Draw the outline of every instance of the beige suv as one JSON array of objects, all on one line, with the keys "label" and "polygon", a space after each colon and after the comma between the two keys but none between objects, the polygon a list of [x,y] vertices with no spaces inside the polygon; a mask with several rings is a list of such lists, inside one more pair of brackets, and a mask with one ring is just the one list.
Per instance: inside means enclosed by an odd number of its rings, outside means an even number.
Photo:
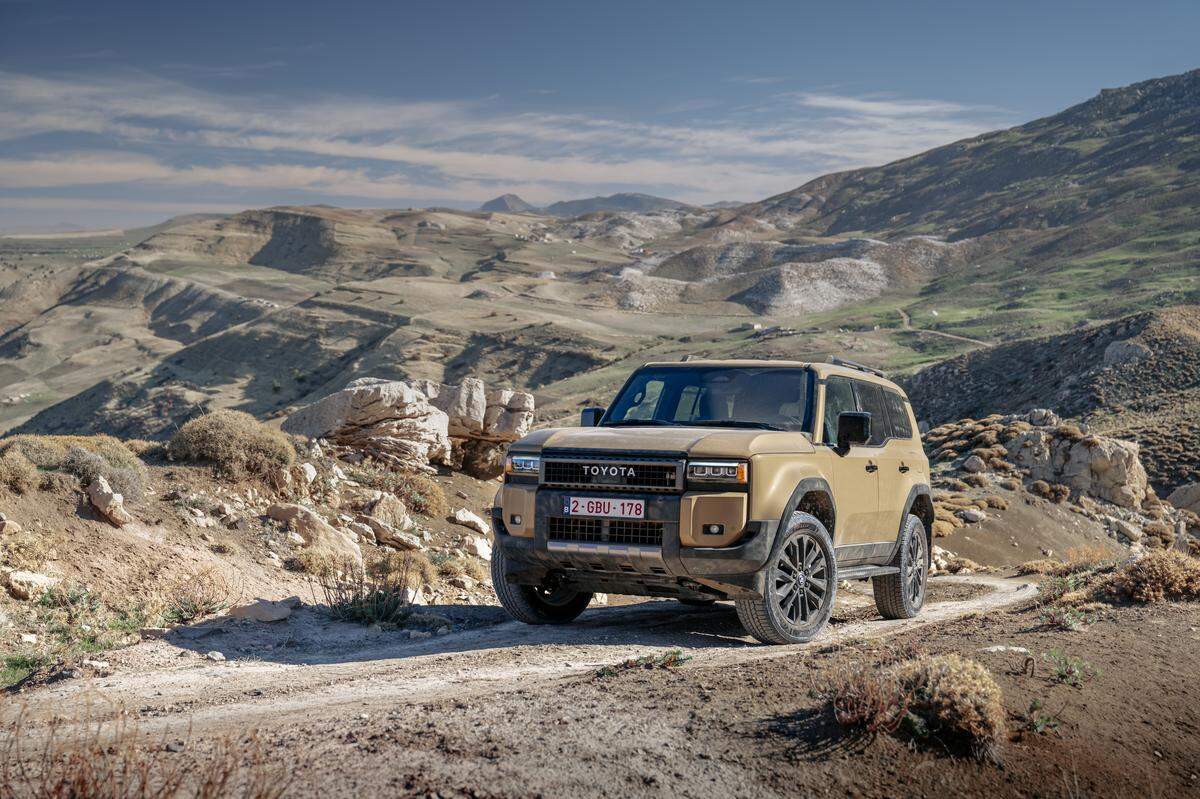
[{"label": "beige suv", "polygon": [[732,600],[748,633],[766,643],[801,643],[818,635],[829,619],[839,580],[872,580],[877,610],[887,618],[909,618],[920,612],[925,596],[933,516],[928,465],[905,393],[877,371],[835,358],[832,363],[765,361],[691,361],[647,364],[632,374],[608,409],[588,408],[582,412],[582,427],[538,430],[511,445],[492,517],[495,539],[491,576],[500,602],[515,619],[534,624],[567,623],[582,613],[596,592],[675,598],[687,605]]}]

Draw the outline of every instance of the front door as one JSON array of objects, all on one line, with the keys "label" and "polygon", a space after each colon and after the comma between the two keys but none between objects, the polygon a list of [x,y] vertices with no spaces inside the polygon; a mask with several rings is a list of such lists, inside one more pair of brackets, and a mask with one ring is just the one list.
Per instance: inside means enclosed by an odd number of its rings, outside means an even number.
[{"label": "front door", "polygon": [[[874,531],[878,524],[879,506],[879,447],[855,446],[843,455],[834,454],[831,467],[837,520],[834,544],[838,547],[871,542],[877,539]],[[823,416],[823,440],[831,445],[837,444],[838,414],[859,410],[852,381],[839,377],[829,377],[826,382]]]}]

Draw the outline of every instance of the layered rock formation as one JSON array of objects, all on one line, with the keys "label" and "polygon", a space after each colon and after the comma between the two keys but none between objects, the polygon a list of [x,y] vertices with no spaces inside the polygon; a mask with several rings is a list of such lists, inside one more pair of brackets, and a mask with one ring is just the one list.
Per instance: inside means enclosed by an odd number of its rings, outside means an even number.
[{"label": "layered rock formation", "polygon": [[330,443],[406,469],[428,472],[431,464],[450,465],[482,479],[494,477],[502,472],[504,446],[526,434],[533,420],[534,399],[531,394],[503,389],[488,389],[482,381],[470,377],[457,386],[427,381],[405,382],[363,378],[288,417],[282,427],[287,432],[313,439],[323,438]]}]

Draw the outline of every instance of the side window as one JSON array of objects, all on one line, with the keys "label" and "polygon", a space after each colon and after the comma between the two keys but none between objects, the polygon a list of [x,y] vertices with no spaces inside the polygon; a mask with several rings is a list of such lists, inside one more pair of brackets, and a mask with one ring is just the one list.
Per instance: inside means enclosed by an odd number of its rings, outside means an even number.
[{"label": "side window", "polygon": [[856,392],[861,410],[871,414],[871,428],[868,446],[881,446],[889,436],[890,432],[886,407],[884,403],[883,391],[879,386],[859,381],[854,381]]},{"label": "side window", "polygon": [[826,380],[823,427],[823,441],[832,444],[837,442],[838,422],[838,416],[844,412],[852,412],[858,410],[851,381],[845,378],[831,377]]},{"label": "side window", "polygon": [[891,434],[897,438],[910,439],[914,436],[907,407],[903,398],[897,393],[885,390],[884,395],[891,424]]}]

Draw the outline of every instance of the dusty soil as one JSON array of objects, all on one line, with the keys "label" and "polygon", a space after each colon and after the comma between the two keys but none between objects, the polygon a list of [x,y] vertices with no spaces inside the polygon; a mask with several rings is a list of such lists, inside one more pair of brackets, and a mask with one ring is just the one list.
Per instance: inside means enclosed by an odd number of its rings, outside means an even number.
[{"label": "dusty soil", "polygon": [[[1083,630],[1063,632],[1044,625],[1031,584],[992,576],[934,578],[926,612],[914,622],[885,622],[873,613],[866,583],[843,590],[831,627],[817,643],[793,647],[760,647],[745,637],[729,604],[697,609],[662,600],[591,609],[570,627],[529,627],[508,621],[496,607],[435,606],[452,621],[455,631],[428,639],[330,622],[317,607],[303,609],[281,624],[213,620],[109,655],[112,675],[39,687],[9,700],[27,711],[26,729],[35,733],[50,718],[74,718],[88,704],[92,719],[126,712],[153,744],[184,742],[184,752],[203,753],[219,738],[257,728],[276,763],[291,777],[288,795],[587,796],[982,795],[1061,796],[1194,795],[1200,788],[1200,688],[1192,677],[1200,667],[1200,604],[1104,609]],[[820,695],[837,669],[897,652],[960,653],[984,663],[1002,687],[1010,734],[997,763],[982,763],[894,737],[864,738],[836,725]],[[676,668],[598,670],[629,658],[676,649],[691,658]],[[1060,682],[1044,655],[1053,651],[1088,662],[1090,675],[1077,688]],[[1029,707],[1037,699],[1054,724],[1042,732],[1031,731]],[[229,659],[218,664],[203,657],[214,649]]]}]

